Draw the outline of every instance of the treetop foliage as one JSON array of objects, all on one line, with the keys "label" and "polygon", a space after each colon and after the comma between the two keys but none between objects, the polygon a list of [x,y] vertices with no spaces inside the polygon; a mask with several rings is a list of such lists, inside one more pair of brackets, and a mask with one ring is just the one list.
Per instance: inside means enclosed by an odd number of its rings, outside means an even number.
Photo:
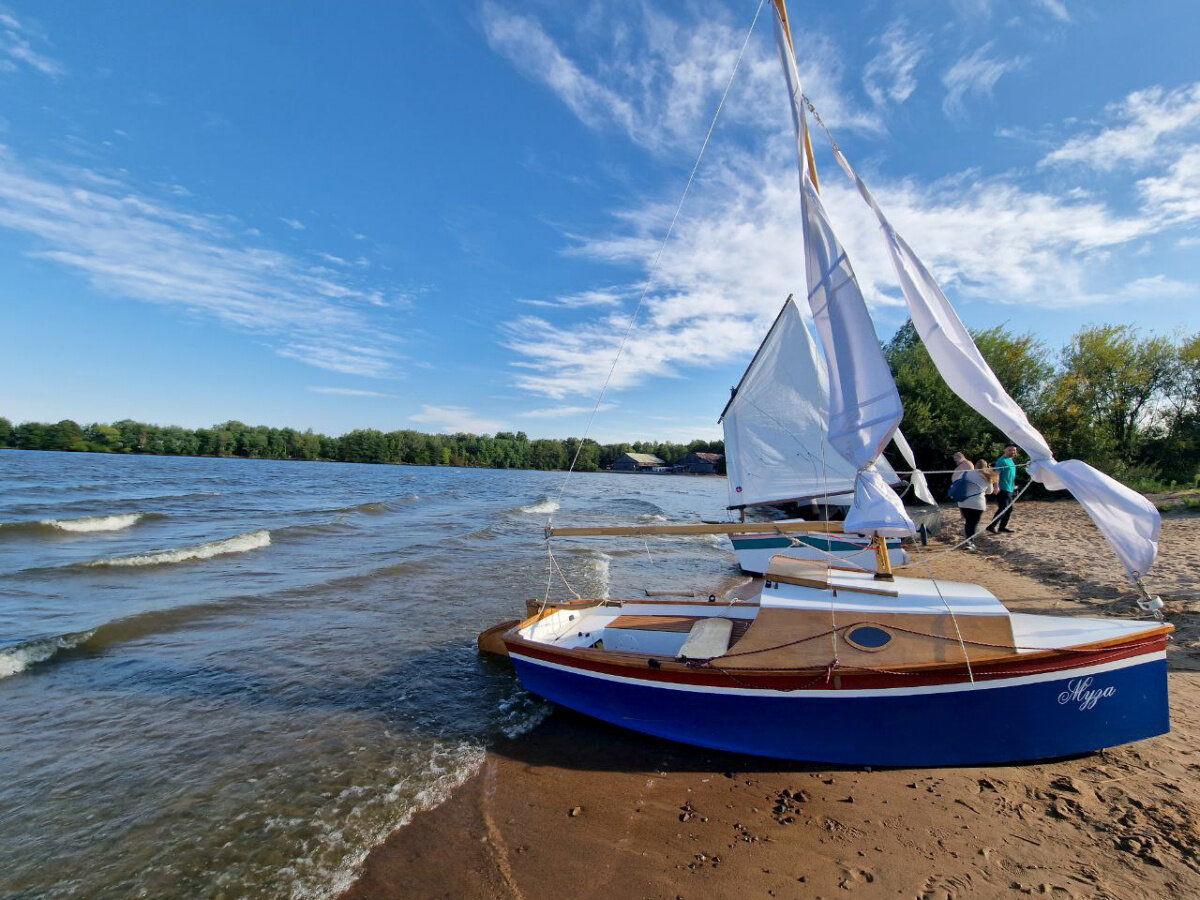
[{"label": "treetop foliage", "polygon": [[53,424],[25,423],[14,426],[6,418],[0,418],[0,446],[22,449],[193,456],[234,457],[524,469],[567,469],[578,450],[577,470],[593,471],[609,465],[627,451],[651,453],[673,464],[692,451],[723,453],[723,442],[698,440],[685,444],[665,442],[639,442],[602,445],[589,439],[581,443],[578,438],[530,440],[524,432],[499,432],[493,436],[466,434],[428,434],[407,430],[386,432],[370,429],[354,430],[338,438],[289,428],[254,427],[235,420],[200,429],[152,425],[131,420],[83,426],[68,419]]}]

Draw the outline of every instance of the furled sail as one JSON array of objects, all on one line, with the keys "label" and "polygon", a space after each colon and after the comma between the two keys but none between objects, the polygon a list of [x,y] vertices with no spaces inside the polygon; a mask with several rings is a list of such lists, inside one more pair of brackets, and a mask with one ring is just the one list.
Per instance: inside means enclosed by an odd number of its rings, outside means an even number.
[{"label": "furled sail", "polygon": [[[830,446],[827,437],[828,381],[823,363],[794,299],[788,298],[722,414],[730,507],[761,505],[784,500],[828,497],[854,491],[855,467]],[[898,480],[890,465],[882,458],[877,466],[888,484]]]},{"label": "furled sail", "polygon": [[1161,522],[1157,509],[1146,498],[1077,459],[1057,463],[1043,435],[1030,423],[1026,414],[1001,385],[937,283],[903,238],[896,232],[865,185],[835,145],[835,157],[874,212],[881,227],[915,327],[944,381],[960,398],[994,424],[1031,457],[1030,476],[1052,490],[1069,490],[1097,524],[1136,585],[1154,562]]},{"label": "furled sail", "polygon": [[788,85],[797,141],[809,302],[826,359],[830,379],[829,442],[855,469],[855,498],[844,523],[846,531],[896,536],[914,533],[916,529],[895,492],[888,486],[875,464],[902,419],[903,409],[851,265],[829,223],[806,164],[807,125],[796,62],[784,23],[776,16],[777,41]]}]

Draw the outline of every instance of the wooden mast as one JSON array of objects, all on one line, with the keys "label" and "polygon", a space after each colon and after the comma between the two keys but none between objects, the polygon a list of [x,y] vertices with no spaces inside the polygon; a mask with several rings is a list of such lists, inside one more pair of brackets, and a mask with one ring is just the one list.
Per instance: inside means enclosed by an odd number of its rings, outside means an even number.
[{"label": "wooden mast", "polygon": [[[810,134],[805,130],[805,157],[810,176],[814,186],[819,194],[820,186]],[[782,24],[784,34],[794,57],[795,51],[785,0],[772,0]]]},{"label": "wooden mast", "polygon": [[[875,551],[877,564],[876,578],[880,580],[894,580],[890,559],[885,538],[877,534],[872,538],[872,546]],[[804,135],[804,153],[807,167],[814,187],[819,194],[820,187],[810,133],[806,127]],[[795,49],[785,0],[772,0],[781,22],[783,31],[794,59]]]}]

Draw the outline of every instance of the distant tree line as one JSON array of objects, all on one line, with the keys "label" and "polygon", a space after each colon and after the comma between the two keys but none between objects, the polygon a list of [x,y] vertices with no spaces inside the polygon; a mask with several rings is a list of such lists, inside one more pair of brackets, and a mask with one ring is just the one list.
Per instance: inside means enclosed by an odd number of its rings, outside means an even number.
[{"label": "distant tree line", "polygon": [[[985,360],[1045,437],[1058,459],[1079,458],[1136,488],[1150,492],[1175,485],[1197,486],[1200,478],[1200,333],[1172,338],[1144,335],[1131,326],[1102,325],[1082,329],[1056,355],[1030,334],[1017,335],[1001,327],[971,333]],[[921,465],[930,469],[951,468],[952,453],[960,450],[972,458],[995,458],[1008,439],[950,391],[940,377],[910,321],[884,347],[895,377],[906,412],[902,427]]]},{"label": "distant tree line", "polygon": [[246,425],[236,420],[201,429],[154,425],[128,420],[107,424],[81,425],[69,419],[52,424],[27,422],[16,426],[0,416],[0,447],[41,450],[299,460],[322,460],[347,462],[552,470],[567,469],[578,451],[577,470],[593,471],[609,466],[625,452],[653,453],[672,465],[692,451],[723,453],[723,442],[696,440],[686,444],[667,442],[644,442],[605,444],[576,438],[531,440],[524,432],[500,432],[492,436],[467,434],[427,434],[409,430],[384,432],[372,429],[354,430],[338,438],[296,429]]},{"label": "distant tree line", "polygon": [[[1133,327],[1104,325],[1082,329],[1056,355],[1030,334],[1019,335],[999,327],[972,333],[981,352],[999,379],[1044,434],[1059,459],[1079,458],[1141,490],[1165,489],[1173,483],[1194,486],[1200,478],[1200,334],[1174,337],[1144,336]],[[82,426],[74,422],[12,424],[0,417],[0,446],[34,450],[52,450],[533,469],[567,469],[578,450],[578,468],[587,472],[609,466],[625,452],[652,453],[672,465],[692,451],[723,453],[723,442],[695,440],[687,444],[645,442],[605,444],[575,438],[530,440],[523,432],[500,432],[494,435],[428,434],[412,431],[355,430],[340,437],[231,422],[197,430],[127,421]],[[949,468],[953,452],[994,459],[1007,438],[955,396],[940,378],[910,322],[883,346],[905,406],[903,429],[923,468]]]}]

